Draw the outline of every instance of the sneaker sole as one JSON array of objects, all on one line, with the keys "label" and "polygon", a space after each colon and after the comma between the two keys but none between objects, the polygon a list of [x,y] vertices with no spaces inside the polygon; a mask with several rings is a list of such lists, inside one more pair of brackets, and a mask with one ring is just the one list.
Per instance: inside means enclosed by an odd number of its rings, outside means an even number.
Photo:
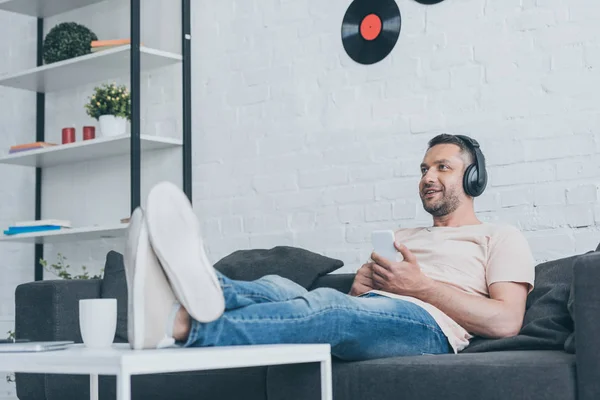
[{"label": "sneaker sole", "polygon": [[128,230],[125,255],[124,260],[128,294],[128,313],[127,323],[128,341],[133,349],[135,346],[135,341],[136,334],[139,330],[134,320],[137,313],[134,313],[134,282],[137,269],[136,261],[140,258],[138,256],[143,216],[141,209],[137,209],[132,213]]},{"label": "sneaker sole", "polygon": [[129,264],[129,274],[134,276],[128,276],[130,282],[128,285],[128,330],[128,339],[131,348],[138,350],[143,348],[144,340],[144,325],[145,321],[144,294],[144,285],[146,278],[146,269],[149,261],[147,257],[150,246],[146,226],[143,219],[137,225],[132,225],[128,241],[132,245],[128,252],[129,257],[127,261]]},{"label": "sneaker sole", "polygon": [[219,318],[225,310],[223,293],[214,269],[206,255],[204,249],[197,218],[188,199],[182,191],[172,183],[162,182],[153,187],[148,196],[146,210],[146,218],[151,245],[163,268],[178,299],[192,317],[199,322],[210,322]]}]

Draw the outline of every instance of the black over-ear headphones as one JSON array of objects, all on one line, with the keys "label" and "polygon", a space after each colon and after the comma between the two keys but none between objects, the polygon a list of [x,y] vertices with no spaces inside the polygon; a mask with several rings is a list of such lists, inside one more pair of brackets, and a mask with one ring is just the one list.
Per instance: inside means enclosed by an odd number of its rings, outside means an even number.
[{"label": "black over-ear headphones", "polygon": [[463,179],[463,186],[465,191],[469,196],[476,197],[483,193],[487,184],[487,174],[484,157],[480,149],[480,145],[476,140],[464,135],[454,135],[463,141],[471,151],[475,158],[475,162],[466,168]]}]

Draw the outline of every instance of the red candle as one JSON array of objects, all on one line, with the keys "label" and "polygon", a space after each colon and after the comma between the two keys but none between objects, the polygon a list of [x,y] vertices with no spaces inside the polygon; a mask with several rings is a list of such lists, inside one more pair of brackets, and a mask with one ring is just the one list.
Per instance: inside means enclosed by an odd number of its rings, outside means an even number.
[{"label": "red candle", "polygon": [[95,127],[93,126],[84,126],[83,129],[83,140],[87,140],[94,139],[95,137]]},{"label": "red candle", "polygon": [[63,128],[62,131],[62,144],[66,144],[75,142],[75,128]]}]

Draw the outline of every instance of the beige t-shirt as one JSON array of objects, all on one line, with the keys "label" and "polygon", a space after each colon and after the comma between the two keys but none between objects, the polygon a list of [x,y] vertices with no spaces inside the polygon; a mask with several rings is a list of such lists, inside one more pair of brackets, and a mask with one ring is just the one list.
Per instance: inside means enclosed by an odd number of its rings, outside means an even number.
[{"label": "beige t-shirt", "polygon": [[[530,292],[533,288],[535,263],[528,242],[522,233],[514,226],[488,223],[456,227],[430,227],[408,228],[398,230],[395,235],[398,242],[404,244],[415,255],[423,273],[437,281],[452,285],[460,290],[489,298],[488,286],[495,282],[510,281],[530,284]],[[428,311],[436,321],[448,339],[455,353],[457,353],[466,347],[473,336],[457,323],[439,309],[418,299],[408,296],[402,296],[382,291],[375,290],[371,292],[391,297],[406,300],[419,305]]]}]

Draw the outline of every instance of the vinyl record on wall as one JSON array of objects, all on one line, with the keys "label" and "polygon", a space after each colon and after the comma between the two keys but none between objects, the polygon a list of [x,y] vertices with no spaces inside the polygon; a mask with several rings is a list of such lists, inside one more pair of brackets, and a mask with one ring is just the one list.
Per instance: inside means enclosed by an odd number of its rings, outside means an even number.
[{"label": "vinyl record on wall", "polygon": [[354,0],[348,8],[343,20],[341,34],[344,48],[348,55],[356,62],[367,65],[381,61],[391,52],[397,42],[401,28],[401,14],[395,0]]},{"label": "vinyl record on wall", "polygon": [[417,2],[421,4],[430,5],[436,4],[441,2],[445,0],[414,0]]}]

